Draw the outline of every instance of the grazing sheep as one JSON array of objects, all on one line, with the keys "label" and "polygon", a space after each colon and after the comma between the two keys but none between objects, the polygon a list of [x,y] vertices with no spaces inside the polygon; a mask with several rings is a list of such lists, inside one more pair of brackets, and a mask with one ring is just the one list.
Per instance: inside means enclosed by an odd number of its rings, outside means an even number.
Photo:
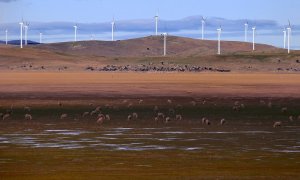
[{"label": "grazing sheep", "polygon": [[61,120],[68,118],[68,114],[62,114],[60,117]]},{"label": "grazing sheep", "polygon": [[292,123],[294,121],[294,117],[293,116],[289,116],[289,119]]},{"label": "grazing sheep", "polygon": [[138,119],[138,114],[137,113],[133,113],[132,115],[133,119]]},{"label": "grazing sheep", "polygon": [[123,100],[122,103],[125,104],[129,101],[127,100]]},{"label": "grazing sheep", "polygon": [[132,120],[132,115],[128,115],[127,119],[128,121]]},{"label": "grazing sheep", "polygon": [[282,126],[282,122],[280,121],[278,121],[274,123],[273,126],[274,128],[281,127]]},{"label": "grazing sheep", "polygon": [[143,102],[143,100],[141,98],[139,101],[139,104],[142,104]]},{"label": "grazing sheep", "polygon": [[155,122],[158,122],[159,120],[158,116],[157,118],[156,116],[154,119]]},{"label": "grazing sheep", "polygon": [[207,118],[205,117],[203,117],[202,120],[202,124],[205,124]]},{"label": "grazing sheep", "polygon": [[245,105],[244,104],[240,104],[240,108],[243,109],[245,109]]},{"label": "grazing sheep", "polygon": [[84,112],[82,115],[83,118],[89,115],[91,113],[87,112]]},{"label": "grazing sheep", "polygon": [[268,108],[272,108],[273,104],[272,106],[272,102],[269,102],[268,104]]},{"label": "grazing sheep", "polygon": [[105,118],[108,122],[109,121],[111,120],[110,116],[111,115],[107,114],[106,113]]},{"label": "grazing sheep", "polygon": [[281,112],[284,113],[286,113],[288,109],[286,108],[288,107],[283,107],[282,109],[281,107]]},{"label": "grazing sheep", "polygon": [[234,106],[239,106],[239,101],[235,101],[234,104]]},{"label": "grazing sheep", "polygon": [[98,126],[99,125],[102,125],[104,122],[104,117],[99,117],[97,121]]},{"label": "grazing sheep", "polygon": [[160,118],[164,119],[165,115],[162,113],[157,113],[157,117]]},{"label": "grazing sheep", "polygon": [[25,114],[25,120],[32,120],[32,116],[29,114]]},{"label": "grazing sheep", "polygon": [[58,104],[59,107],[62,107],[63,104],[59,101]]},{"label": "grazing sheep", "polygon": [[2,119],[4,120],[9,119],[11,115],[8,113],[4,115]]},{"label": "grazing sheep", "polygon": [[165,122],[166,124],[170,122],[171,120],[171,118],[170,117],[166,117]]},{"label": "grazing sheep", "polygon": [[159,110],[158,106],[155,106],[153,110],[155,113],[159,111]]},{"label": "grazing sheep", "polygon": [[101,108],[103,107],[100,106],[96,107],[97,108],[93,111],[99,112],[103,109]]},{"label": "grazing sheep", "polygon": [[100,113],[99,115],[98,113],[98,118],[103,117],[105,120],[105,115]]},{"label": "grazing sheep", "polygon": [[221,118],[220,125],[225,125],[226,121],[224,118],[222,120]]},{"label": "grazing sheep", "polygon": [[180,114],[176,115],[176,120],[181,121],[182,119],[182,115],[178,115]]},{"label": "grazing sheep", "polygon": [[207,125],[211,125],[211,123],[207,118],[205,121],[206,126]]},{"label": "grazing sheep", "polygon": [[130,102],[127,107],[129,109],[131,109],[133,106],[132,102],[131,104]]},{"label": "grazing sheep", "polygon": [[195,107],[197,104],[195,101],[191,101],[191,105]]},{"label": "grazing sheep", "polygon": [[90,115],[92,116],[96,115],[99,111],[97,111],[95,110],[91,112]]},{"label": "grazing sheep", "polygon": [[27,106],[25,106],[24,109],[24,111],[30,112],[31,110],[31,108]]},{"label": "grazing sheep", "polygon": [[206,104],[206,100],[203,100],[202,104],[205,105]]},{"label": "grazing sheep", "polygon": [[168,99],[167,102],[168,104],[172,104],[172,100]]}]

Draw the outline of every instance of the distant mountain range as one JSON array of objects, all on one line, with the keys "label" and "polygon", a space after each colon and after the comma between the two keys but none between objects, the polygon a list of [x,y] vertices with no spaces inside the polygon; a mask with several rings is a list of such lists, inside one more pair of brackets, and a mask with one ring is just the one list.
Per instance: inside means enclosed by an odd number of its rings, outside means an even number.
[{"label": "distant mountain range", "polygon": [[[9,43],[7,44],[12,45],[20,45],[20,40],[12,40],[7,42]],[[28,45],[36,45],[40,44],[40,43],[33,41],[29,40],[27,41]],[[0,41],[0,44],[5,44],[5,41]],[[23,44],[25,44],[25,40],[23,40]]]}]

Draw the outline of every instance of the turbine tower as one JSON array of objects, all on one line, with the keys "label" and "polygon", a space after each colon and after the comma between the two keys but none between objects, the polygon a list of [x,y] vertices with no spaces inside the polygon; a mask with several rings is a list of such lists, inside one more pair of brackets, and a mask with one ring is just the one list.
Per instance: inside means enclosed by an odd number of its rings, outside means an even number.
[{"label": "turbine tower", "polygon": [[112,31],[112,41],[114,41],[114,34],[115,24],[115,20],[114,17],[112,23],[111,21]]},{"label": "turbine tower", "polygon": [[285,50],[286,48],[286,40],[287,32],[285,28],[284,27],[283,33],[284,37],[283,41],[284,45],[283,46]]},{"label": "turbine tower", "polygon": [[249,25],[247,21],[244,25],[245,25],[245,42],[249,41],[248,40],[248,27]]},{"label": "turbine tower", "polygon": [[8,43],[8,30],[6,28],[5,33],[5,40],[7,46]]},{"label": "turbine tower", "polygon": [[255,37],[256,27],[252,27],[253,33],[253,51],[255,51]]},{"label": "turbine tower", "polygon": [[42,35],[43,35],[40,31],[39,36],[40,34],[40,40],[39,41],[41,45],[42,43]]},{"label": "turbine tower", "polygon": [[74,28],[74,42],[77,42],[77,31],[78,27],[77,24],[73,26]]},{"label": "turbine tower", "polygon": [[222,27],[221,26],[217,29],[218,37],[218,53],[216,54],[220,55],[221,53],[221,39]]},{"label": "turbine tower", "polygon": [[155,35],[158,36],[158,21],[159,19],[158,12],[154,18],[155,18]]},{"label": "turbine tower", "polygon": [[167,49],[166,45],[167,37],[168,34],[166,33],[161,34],[164,36],[164,51],[163,55],[166,56],[167,54]]},{"label": "turbine tower", "polygon": [[23,25],[24,25],[23,21],[19,23],[20,25],[20,48],[23,48]]},{"label": "turbine tower", "polygon": [[202,40],[204,40],[204,28],[206,23],[206,19],[202,16],[202,22],[201,20],[202,24]]},{"label": "turbine tower", "polygon": [[288,49],[288,53],[290,53],[290,43],[291,39],[290,41],[291,33],[291,29],[292,31],[290,22],[289,20],[289,26],[287,28],[287,43]]}]

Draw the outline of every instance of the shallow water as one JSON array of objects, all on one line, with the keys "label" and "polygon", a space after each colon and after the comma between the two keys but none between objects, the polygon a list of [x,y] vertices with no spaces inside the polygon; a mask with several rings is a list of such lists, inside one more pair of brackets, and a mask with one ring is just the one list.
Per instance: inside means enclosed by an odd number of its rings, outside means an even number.
[{"label": "shallow water", "polygon": [[108,151],[136,151],[171,150],[194,151],[227,151],[244,152],[259,151],[263,152],[290,153],[295,154],[300,152],[300,127],[295,125],[277,129],[270,128],[269,126],[252,127],[244,126],[225,126],[207,127],[203,126],[195,127],[164,126],[158,127],[108,127],[94,128],[80,127],[80,124],[74,124],[67,126],[59,123],[50,125],[46,124],[41,124],[37,131],[30,127],[19,130],[13,130],[13,127],[1,128],[0,141],[0,149],[4,150],[12,147],[33,149],[38,148],[81,149]]}]

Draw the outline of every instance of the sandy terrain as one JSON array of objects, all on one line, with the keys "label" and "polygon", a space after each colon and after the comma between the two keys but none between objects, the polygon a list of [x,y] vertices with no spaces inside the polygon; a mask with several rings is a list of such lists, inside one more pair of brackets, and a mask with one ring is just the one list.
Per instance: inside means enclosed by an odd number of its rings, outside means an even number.
[{"label": "sandy terrain", "polygon": [[126,96],[130,97],[149,96],[172,96],[177,97],[181,96],[188,97],[206,96],[211,97],[273,97],[300,97],[300,74],[252,74],[232,73],[228,74],[208,73],[204,74],[184,73],[34,73],[1,73],[0,78],[0,88],[1,98],[23,97],[27,98],[60,97],[72,97],[76,98],[85,97],[106,97],[113,96],[117,97]]}]

